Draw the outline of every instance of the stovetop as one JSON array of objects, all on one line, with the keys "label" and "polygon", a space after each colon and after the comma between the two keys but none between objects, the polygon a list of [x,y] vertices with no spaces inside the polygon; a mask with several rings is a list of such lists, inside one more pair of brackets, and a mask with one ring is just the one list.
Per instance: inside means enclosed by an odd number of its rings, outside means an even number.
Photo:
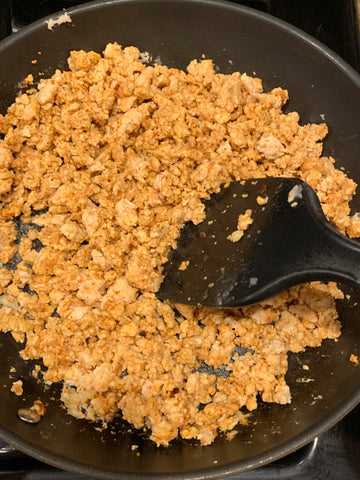
[{"label": "stovetop", "polygon": [[[360,409],[360,405],[333,428],[306,446],[280,460],[256,470],[229,478],[229,480],[344,480],[360,480]],[[283,19],[309,33],[335,51],[360,73],[360,40],[356,0],[231,0],[244,5],[249,6]],[[39,18],[84,2],[83,0],[0,0],[0,40]],[[82,476],[56,469],[31,458],[0,441],[0,479],[19,480],[86,480]]]}]

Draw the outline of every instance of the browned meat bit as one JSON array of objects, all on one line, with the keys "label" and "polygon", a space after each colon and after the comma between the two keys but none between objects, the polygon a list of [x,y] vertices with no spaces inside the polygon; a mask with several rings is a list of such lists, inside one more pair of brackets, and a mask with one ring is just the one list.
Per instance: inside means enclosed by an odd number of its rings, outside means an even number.
[{"label": "browned meat bit", "polygon": [[227,237],[230,241],[235,242],[239,241],[243,236],[245,231],[246,231],[253,222],[252,214],[252,210],[251,209],[247,209],[244,214],[240,214],[238,218],[237,229],[231,234]]},{"label": "browned meat bit", "polygon": [[353,354],[351,354],[349,360],[356,365],[360,364],[359,363],[359,360],[357,355]]},{"label": "browned meat bit", "polygon": [[11,388],[11,392],[15,393],[15,395],[19,396],[23,395],[23,381],[21,380],[16,380],[18,381],[14,381]]}]

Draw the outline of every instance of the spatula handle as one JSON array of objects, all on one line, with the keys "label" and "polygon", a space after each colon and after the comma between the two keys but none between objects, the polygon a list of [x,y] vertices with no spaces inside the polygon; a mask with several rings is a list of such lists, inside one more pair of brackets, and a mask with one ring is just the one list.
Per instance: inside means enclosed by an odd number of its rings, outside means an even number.
[{"label": "spatula handle", "polygon": [[306,236],[310,241],[305,243],[303,250],[298,252],[301,257],[302,268],[298,272],[304,281],[319,280],[328,281],[332,280],[360,287],[360,243],[347,237],[339,232],[326,218],[323,212],[318,198],[314,192],[307,184],[303,184],[303,190],[304,200],[311,219],[306,225]]}]

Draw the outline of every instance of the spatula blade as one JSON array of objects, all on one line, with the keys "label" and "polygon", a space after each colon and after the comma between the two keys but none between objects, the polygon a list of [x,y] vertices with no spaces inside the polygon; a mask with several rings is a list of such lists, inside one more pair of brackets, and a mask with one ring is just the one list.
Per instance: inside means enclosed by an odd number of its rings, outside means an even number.
[{"label": "spatula blade", "polygon": [[[302,244],[312,242],[307,227],[315,209],[317,216],[323,216],[320,205],[314,192],[307,184],[296,178],[276,178],[270,177],[234,182],[224,186],[206,202],[206,220],[198,225],[189,222],[182,230],[175,250],[171,250],[167,262],[164,266],[164,280],[158,293],[159,298],[177,303],[222,307],[234,307],[254,303],[271,296],[285,288],[298,283],[297,274],[301,269],[295,254],[292,264],[292,252]],[[248,214],[245,219],[250,217],[253,221],[243,233],[242,238],[238,229],[239,215]],[[312,204],[310,211],[308,207],[309,199]]]}]

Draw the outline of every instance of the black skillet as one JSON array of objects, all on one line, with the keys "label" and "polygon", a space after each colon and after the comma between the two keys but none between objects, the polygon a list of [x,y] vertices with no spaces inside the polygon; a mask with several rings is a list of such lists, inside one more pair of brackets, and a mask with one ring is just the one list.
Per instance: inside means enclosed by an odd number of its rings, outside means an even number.
[{"label": "black skillet", "polygon": [[[251,74],[255,72],[263,81],[266,90],[279,85],[290,90],[290,101],[285,110],[297,110],[301,115],[302,122],[320,122],[323,114],[331,132],[325,142],[325,153],[335,155],[339,167],[343,167],[356,181],[360,181],[360,77],[336,55],[300,31],[274,18],[229,2],[176,0],[163,1],[143,0],[115,1],[97,1],[71,10],[72,22],[49,31],[44,21],[37,22],[0,44],[0,111],[5,112],[19,90],[20,81],[29,73],[33,73],[35,80],[48,76],[57,68],[65,68],[69,49],[102,50],[106,43],[116,41],[123,45],[135,45],[157,57],[168,66],[185,68],[191,59],[206,56],[213,59],[221,72],[228,73],[237,70]],[[0,437],[27,453],[47,463],[90,476],[119,479],[151,477],[162,478],[216,478],[228,476],[266,464],[303,446],[332,426],[357,405],[360,399],[360,368],[349,362],[350,353],[360,355],[359,294],[347,288],[350,299],[339,302],[338,307],[343,327],[343,334],[338,342],[325,341],[322,346],[290,357],[287,380],[292,390],[293,403],[285,406],[263,404],[254,412],[249,427],[240,427],[238,435],[230,442],[221,436],[209,447],[198,447],[195,443],[177,440],[168,449],[156,447],[146,439],[146,433],[134,431],[118,417],[111,428],[100,432],[87,422],[74,420],[59,407],[58,388],[54,386],[44,392],[29,375],[34,363],[26,364],[17,358],[18,347],[9,335],[2,335],[0,341]],[[17,418],[17,410],[38,398],[48,404],[46,414],[38,425],[27,425]],[[25,401],[9,392],[8,372],[11,365],[17,368],[17,378],[24,377]],[[360,200],[355,198],[352,204],[354,211],[360,210]],[[310,365],[305,376],[302,364]],[[308,377],[312,381],[302,382],[302,377]],[[130,449],[135,443],[137,450]],[[37,58],[37,64],[30,63]]]}]

